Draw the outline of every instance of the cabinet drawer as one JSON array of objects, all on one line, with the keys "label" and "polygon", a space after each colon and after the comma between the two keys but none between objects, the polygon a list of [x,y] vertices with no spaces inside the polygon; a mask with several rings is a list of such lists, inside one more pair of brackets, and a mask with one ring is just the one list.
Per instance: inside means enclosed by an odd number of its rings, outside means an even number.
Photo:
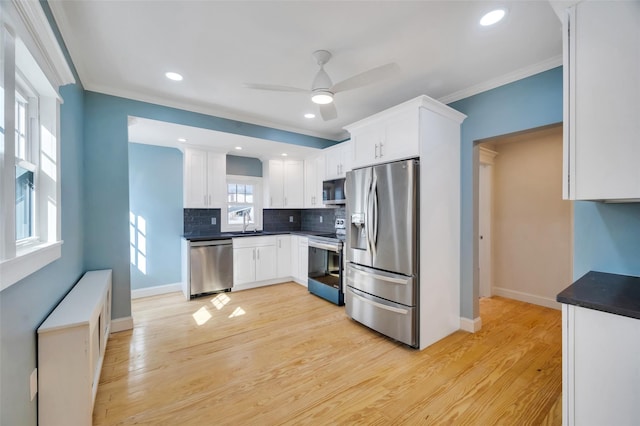
[{"label": "cabinet drawer", "polygon": [[274,234],[274,236],[265,236],[247,237],[233,238],[233,248],[261,247],[262,246],[275,246],[277,238]]}]

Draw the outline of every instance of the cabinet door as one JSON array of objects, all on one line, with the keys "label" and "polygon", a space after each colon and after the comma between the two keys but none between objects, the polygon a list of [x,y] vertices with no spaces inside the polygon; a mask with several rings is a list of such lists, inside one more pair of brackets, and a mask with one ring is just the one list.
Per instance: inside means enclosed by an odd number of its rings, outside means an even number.
[{"label": "cabinet door", "polygon": [[347,171],[351,170],[352,161],[351,142],[347,141],[324,150],[325,172],[325,179],[336,179],[345,177]]},{"label": "cabinet door", "polygon": [[269,194],[268,199],[265,200],[265,205],[271,208],[284,206],[284,163],[280,160],[268,160],[268,186]]},{"label": "cabinet door", "polygon": [[208,178],[207,171],[207,152],[201,150],[185,149],[184,154],[184,208],[204,208],[208,206],[208,197],[207,182]]},{"label": "cabinet door", "polygon": [[322,185],[324,178],[325,167],[324,160],[324,156],[321,155],[317,157],[305,160],[304,166],[305,168],[305,172],[304,207],[311,208],[319,208],[324,207],[322,200]]},{"label": "cabinet door", "polygon": [[640,7],[637,1],[604,2],[584,1],[570,8],[564,28],[565,80],[565,118],[564,152],[565,172],[563,194],[565,198],[578,200],[625,199],[640,199],[640,168],[637,163],[640,156],[640,144],[637,139],[640,134],[640,52],[638,45],[640,38]]},{"label": "cabinet door", "polygon": [[638,368],[638,354],[640,350],[640,320],[570,305],[566,309],[563,304],[563,325],[567,327],[568,335],[563,343],[569,353],[563,356],[563,381],[567,381],[567,397],[563,394],[566,417],[562,420],[564,425],[626,425],[637,424],[640,416],[640,406],[637,401],[640,390],[640,368]]},{"label": "cabinet door", "polygon": [[291,238],[291,255],[290,259],[291,271],[291,275],[294,279],[298,280],[299,274],[299,248],[298,250],[299,242],[299,237],[295,235],[291,235],[290,240]]},{"label": "cabinet door", "polygon": [[280,278],[287,277],[292,275],[292,271],[291,264],[292,266],[291,251],[291,235],[285,235],[283,236],[277,236],[277,277]]},{"label": "cabinet door", "polygon": [[287,208],[301,208],[304,204],[304,165],[303,161],[296,161],[288,160],[284,162],[284,172],[283,187],[284,199],[283,206]]},{"label": "cabinet door", "polygon": [[387,162],[419,156],[419,109],[415,108],[392,116],[386,121],[384,142],[379,147],[378,152],[380,162]]},{"label": "cabinet door", "polygon": [[277,274],[277,256],[276,245],[271,246],[262,246],[256,248],[256,257],[255,280],[258,281],[272,279],[276,278]]},{"label": "cabinet door", "polygon": [[207,173],[208,177],[207,182],[209,201],[208,208],[221,208],[226,202],[227,191],[226,190],[226,154],[212,152],[207,153]]},{"label": "cabinet door", "polygon": [[233,261],[234,281],[234,285],[239,285],[256,281],[256,249],[252,247],[248,247],[246,248],[234,248],[233,251],[234,256]]},{"label": "cabinet door", "polygon": [[299,274],[298,279],[306,285],[308,278],[308,238],[304,237],[300,237],[299,241],[298,250],[299,255],[298,258],[298,272]]},{"label": "cabinet door", "polygon": [[354,167],[360,167],[375,164],[379,162],[379,155],[380,145],[384,143],[384,127],[378,123],[362,127],[351,134],[351,140],[353,152],[353,163]]}]

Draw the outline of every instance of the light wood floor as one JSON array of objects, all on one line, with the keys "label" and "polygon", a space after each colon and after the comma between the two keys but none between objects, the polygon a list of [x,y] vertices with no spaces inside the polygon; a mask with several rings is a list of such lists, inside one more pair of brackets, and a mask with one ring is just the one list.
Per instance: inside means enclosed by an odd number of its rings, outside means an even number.
[{"label": "light wood floor", "polygon": [[383,425],[447,424],[484,425],[561,425],[561,315],[559,311],[497,297],[481,300],[482,330],[475,334],[459,331],[422,351],[418,351],[392,341],[349,319],[341,308],[309,294],[305,288],[292,283],[184,301],[178,293],[133,300],[134,330],[112,334],[108,344],[94,410],[94,425],[280,425],[368,424]]}]

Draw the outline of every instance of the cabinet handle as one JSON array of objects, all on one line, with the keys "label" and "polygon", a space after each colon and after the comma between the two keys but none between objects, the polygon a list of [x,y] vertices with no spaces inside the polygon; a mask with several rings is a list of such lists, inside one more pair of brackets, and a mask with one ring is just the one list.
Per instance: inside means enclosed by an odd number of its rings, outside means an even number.
[{"label": "cabinet handle", "polygon": [[374,158],[377,159],[378,157],[378,144],[375,144],[374,154]]},{"label": "cabinet handle", "polygon": [[282,248],[281,244],[282,240],[278,240],[278,247],[281,248]]},{"label": "cabinet handle", "polygon": [[260,248],[256,249],[257,253],[257,260],[259,260],[260,259],[259,254],[259,249]]},{"label": "cabinet handle", "polygon": [[206,207],[207,203],[207,195],[205,194],[203,198],[203,205],[205,205]]},{"label": "cabinet handle", "polygon": [[209,204],[211,207],[212,204],[212,200],[211,202],[212,198],[210,194],[209,195]]},{"label": "cabinet handle", "polygon": [[256,258],[256,249],[253,249],[252,254],[253,259],[255,262]]},{"label": "cabinet handle", "polygon": [[273,205],[273,201],[271,196],[270,198],[270,207],[274,206]]},{"label": "cabinet handle", "polygon": [[285,197],[284,200],[284,206],[287,206],[287,197]]},{"label": "cabinet handle", "polygon": [[384,143],[380,142],[379,147],[379,157],[381,158],[383,157],[383,153],[382,148],[383,148],[383,144]]}]

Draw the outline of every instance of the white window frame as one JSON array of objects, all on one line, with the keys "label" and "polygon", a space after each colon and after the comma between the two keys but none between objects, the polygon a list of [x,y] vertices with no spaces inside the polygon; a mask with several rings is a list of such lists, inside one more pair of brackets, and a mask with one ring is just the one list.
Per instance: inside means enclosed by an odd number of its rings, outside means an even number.
[{"label": "white window frame", "polygon": [[[0,214],[1,218],[0,235],[0,292],[59,258],[61,254],[61,231],[60,136],[60,104],[62,100],[58,92],[60,86],[76,82],[40,3],[36,1],[9,0],[3,2],[0,17],[0,39],[2,55],[0,74],[3,90],[4,115],[2,125],[4,132],[0,145]],[[33,139],[30,163],[37,167],[34,178],[36,211],[34,229],[34,237],[16,242],[15,199],[15,168],[16,164],[15,141],[15,105],[16,87],[37,99],[37,111],[33,111],[31,98],[29,115],[37,117],[37,126],[30,118],[28,131]]]},{"label": "white window frame", "polygon": [[225,202],[221,210],[221,228],[222,232],[238,232],[243,231],[243,226],[241,225],[230,224],[228,220],[228,210],[229,204],[227,197],[227,192],[228,184],[236,184],[253,185],[254,189],[254,200],[253,204],[255,214],[254,223],[246,229],[251,231],[255,230],[262,230],[263,192],[263,179],[260,177],[233,175],[226,175],[225,190]]}]

